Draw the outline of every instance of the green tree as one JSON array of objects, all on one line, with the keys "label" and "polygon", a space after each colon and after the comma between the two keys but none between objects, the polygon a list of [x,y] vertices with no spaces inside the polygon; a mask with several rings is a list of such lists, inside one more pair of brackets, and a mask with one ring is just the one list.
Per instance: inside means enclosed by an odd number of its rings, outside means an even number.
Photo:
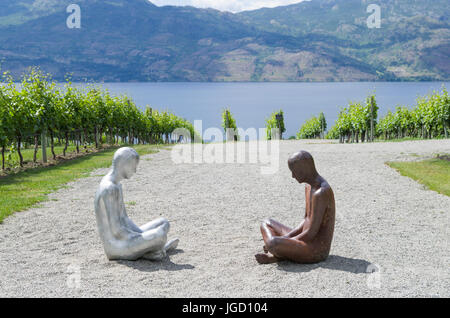
[{"label": "green tree", "polygon": [[322,111],[319,115],[319,119],[318,117],[321,127],[321,138],[325,138],[325,133],[327,129],[327,122],[325,116],[323,112]]},{"label": "green tree", "polygon": [[223,110],[222,115],[222,126],[224,129],[225,135],[227,136],[226,140],[228,140],[228,135],[230,132],[233,133],[233,137],[234,141],[238,141],[238,131],[236,123],[236,121],[230,110],[228,108]]},{"label": "green tree", "polygon": [[443,89],[442,94],[439,94],[439,92],[434,93],[432,98],[433,106],[436,110],[437,123],[441,124],[444,134],[445,138],[448,138],[448,128],[450,125],[450,100],[448,94],[448,92],[444,86]]},{"label": "green tree", "polygon": [[2,170],[5,170],[5,153],[7,145],[12,142],[13,135],[11,113],[9,107],[11,103],[10,97],[5,89],[0,85],[0,142],[2,162]]},{"label": "green tree", "polygon": [[272,113],[270,117],[266,120],[266,128],[267,140],[271,140],[272,138],[272,129],[279,129],[280,133],[280,137],[282,140],[282,136],[285,131],[286,133],[286,130],[284,120],[284,112],[280,109],[281,110]]},{"label": "green tree", "polygon": [[297,134],[297,139],[307,139],[320,138],[322,131],[322,124],[318,117],[312,117],[312,118],[306,121],[300,128],[298,133]]},{"label": "green tree", "polygon": [[51,122],[55,123],[56,118],[56,114],[54,102],[54,95],[55,83],[50,80],[50,74],[45,74],[37,68],[32,68],[29,73],[24,75],[21,84],[24,95],[24,101],[29,105],[25,107],[29,109],[33,126],[31,131],[34,138],[34,153],[33,160],[35,163],[38,149],[40,135],[46,132],[50,123]]},{"label": "green tree", "polygon": [[374,140],[377,122],[378,116],[378,112],[379,108],[376,101],[376,97],[374,93],[366,98],[366,111],[368,115],[367,121],[368,121],[366,125],[368,128],[370,132],[370,134],[366,134],[367,136],[366,140],[374,142]]}]

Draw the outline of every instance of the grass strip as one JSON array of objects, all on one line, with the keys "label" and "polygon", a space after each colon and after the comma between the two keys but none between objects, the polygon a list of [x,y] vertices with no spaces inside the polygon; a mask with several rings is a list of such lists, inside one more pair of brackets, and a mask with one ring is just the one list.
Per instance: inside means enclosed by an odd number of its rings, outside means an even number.
[{"label": "grass strip", "polygon": [[395,169],[402,175],[410,178],[424,185],[429,189],[445,195],[450,196],[450,161],[448,160],[436,158],[417,162],[387,162],[388,166]]},{"label": "grass strip", "polygon": [[[24,211],[36,204],[48,200],[48,194],[59,189],[69,182],[73,181],[80,178],[88,177],[93,170],[111,166],[113,154],[119,147],[109,148],[103,151],[65,161],[57,165],[45,167],[40,167],[13,174],[0,178],[0,224],[7,217],[16,212]],[[156,145],[137,145],[132,147],[141,155],[149,154],[157,152],[163,147]]]}]

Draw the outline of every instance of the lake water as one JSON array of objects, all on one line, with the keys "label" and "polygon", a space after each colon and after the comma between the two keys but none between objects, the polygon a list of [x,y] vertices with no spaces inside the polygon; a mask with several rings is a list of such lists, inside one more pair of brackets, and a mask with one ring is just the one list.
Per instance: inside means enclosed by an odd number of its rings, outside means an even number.
[{"label": "lake water", "polygon": [[221,127],[221,111],[228,106],[235,117],[238,127],[246,129],[252,127],[262,129],[265,125],[265,119],[269,117],[272,112],[280,109],[284,110],[286,130],[285,138],[296,135],[299,128],[307,119],[323,111],[326,117],[329,129],[334,123],[341,107],[347,106],[349,101],[363,101],[372,92],[376,93],[378,106],[380,107],[379,115],[383,116],[388,110],[394,110],[397,105],[414,106],[416,98],[440,89],[444,86],[448,88],[450,82],[420,82],[416,83],[392,82],[357,82],[353,83],[106,83],[101,85],[108,89],[114,94],[128,94],[143,110],[147,104],[157,110],[169,110],[182,117],[186,118],[192,122],[199,119],[203,120],[203,129],[210,127]]}]

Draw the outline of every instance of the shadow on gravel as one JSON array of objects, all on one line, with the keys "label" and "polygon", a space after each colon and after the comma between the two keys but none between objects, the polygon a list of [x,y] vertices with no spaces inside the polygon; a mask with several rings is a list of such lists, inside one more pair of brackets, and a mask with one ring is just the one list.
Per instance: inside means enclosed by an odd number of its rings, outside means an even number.
[{"label": "shadow on gravel", "polygon": [[[151,261],[142,259],[135,261],[117,261],[118,264],[124,265],[137,270],[144,272],[168,271],[190,270],[196,268],[192,265],[188,264],[176,264],[169,260],[169,256],[167,258],[161,261]],[[183,250],[177,249],[169,253],[169,255],[175,255],[173,254],[183,253]]]},{"label": "shadow on gravel", "polygon": [[372,264],[366,260],[348,258],[334,255],[330,255],[326,261],[316,264],[297,264],[290,262],[282,262],[278,263],[278,269],[289,272],[295,272],[299,273],[312,271],[318,268],[324,268],[328,269],[348,272],[356,274],[369,273],[371,272],[366,269]]}]

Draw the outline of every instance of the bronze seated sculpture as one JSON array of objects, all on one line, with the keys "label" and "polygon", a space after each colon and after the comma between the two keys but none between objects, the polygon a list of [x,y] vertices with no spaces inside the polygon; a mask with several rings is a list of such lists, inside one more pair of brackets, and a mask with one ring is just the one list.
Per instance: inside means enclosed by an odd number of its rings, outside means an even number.
[{"label": "bronze seated sculpture", "polygon": [[317,173],[313,159],[310,153],[305,151],[301,151],[291,156],[288,161],[288,166],[292,173],[292,177],[300,183],[306,183],[305,191],[306,203],[305,217],[302,223],[297,227],[293,229],[278,222],[272,219],[268,219],[263,222],[261,226],[261,231],[265,245],[263,246],[264,253],[256,254],[256,260],[261,264],[267,264],[277,262],[281,260],[289,260],[298,263],[315,263],[323,261],[328,257],[330,250],[334,231],[335,219],[335,204],[333,191],[327,181]]}]

